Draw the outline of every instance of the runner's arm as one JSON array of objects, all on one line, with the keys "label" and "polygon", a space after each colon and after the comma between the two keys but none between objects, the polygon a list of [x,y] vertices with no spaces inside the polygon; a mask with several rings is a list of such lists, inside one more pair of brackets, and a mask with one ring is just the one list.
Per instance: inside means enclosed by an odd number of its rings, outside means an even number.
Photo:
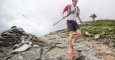
[{"label": "runner's arm", "polygon": [[77,7],[78,11],[76,15],[78,19],[80,22],[80,23],[84,23],[83,22],[80,17],[80,10],[78,6]]},{"label": "runner's arm", "polygon": [[64,14],[67,10],[70,5],[71,4],[65,6],[61,15],[63,18],[64,16]]},{"label": "runner's arm", "polygon": [[84,22],[82,21],[79,15],[77,17],[81,24],[82,23]]}]

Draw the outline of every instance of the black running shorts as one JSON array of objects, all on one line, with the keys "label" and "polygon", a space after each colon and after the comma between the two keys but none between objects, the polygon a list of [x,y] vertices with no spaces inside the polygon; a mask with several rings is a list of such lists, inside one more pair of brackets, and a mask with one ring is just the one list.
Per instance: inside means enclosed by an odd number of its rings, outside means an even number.
[{"label": "black running shorts", "polygon": [[67,25],[68,31],[76,31],[77,29],[81,29],[80,28],[76,21],[67,20]]}]

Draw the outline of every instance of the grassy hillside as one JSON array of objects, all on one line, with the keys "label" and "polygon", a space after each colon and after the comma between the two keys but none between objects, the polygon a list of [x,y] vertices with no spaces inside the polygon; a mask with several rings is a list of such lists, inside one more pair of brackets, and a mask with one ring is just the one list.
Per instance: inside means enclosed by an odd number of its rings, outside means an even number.
[{"label": "grassy hillside", "polygon": [[[92,40],[98,41],[100,43],[104,44],[108,46],[113,47],[115,48],[115,20],[98,20],[95,22],[88,22],[84,24],[80,25],[80,26],[82,33],[82,37],[87,39],[84,40],[90,39],[89,40],[93,41]],[[61,29],[63,30],[54,31],[56,32],[52,32],[48,35],[52,34],[50,35],[55,34],[60,35],[60,34],[64,36],[68,36],[69,34],[68,30],[66,29]],[[97,40],[95,37],[96,35],[100,35],[100,36]],[[91,36],[87,36],[86,33],[87,31],[90,35]]]},{"label": "grassy hillside", "polygon": [[100,34],[105,38],[106,37],[111,38],[115,38],[115,20],[98,20],[95,22],[88,23],[81,25],[81,29],[83,32],[84,33],[86,31],[92,34]]},{"label": "grassy hillside", "polygon": [[[115,20],[98,20],[95,22],[88,22],[84,24],[80,25],[80,27],[82,31],[82,35],[85,36],[85,33],[86,31],[93,35],[98,34],[102,35],[101,36],[101,38],[108,38],[115,39]],[[64,33],[68,34],[69,33],[67,29],[62,29],[64,30],[59,30],[54,33]],[[49,33],[51,34],[54,32]]]}]

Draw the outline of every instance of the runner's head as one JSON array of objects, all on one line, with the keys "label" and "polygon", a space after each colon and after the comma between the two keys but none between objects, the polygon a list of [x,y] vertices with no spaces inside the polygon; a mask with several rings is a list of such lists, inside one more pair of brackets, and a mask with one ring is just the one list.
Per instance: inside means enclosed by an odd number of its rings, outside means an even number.
[{"label": "runner's head", "polygon": [[72,3],[75,7],[76,5],[78,1],[79,0],[72,0]]}]

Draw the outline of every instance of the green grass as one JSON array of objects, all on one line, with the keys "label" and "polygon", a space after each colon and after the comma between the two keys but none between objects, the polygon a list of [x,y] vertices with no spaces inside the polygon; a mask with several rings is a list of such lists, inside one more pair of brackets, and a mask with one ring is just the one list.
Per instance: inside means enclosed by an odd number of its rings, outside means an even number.
[{"label": "green grass", "polygon": [[87,31],[91,33],[92,34],[100,34],[105,33],[102,35],[107,36],[111,36],[111,38],[115,38],[115,20],[98,20],[95,22],[93,22],[89,24],[84,24],[79,26],[81,26],[81,30],[83,31]]},{"label": "green grass", "polygon": [[[80,25],[81,31],[82,31],[82,35],[86,36],[84,34],[84,32],[88,31],[86,32],[88,32],[95,35],[96,34],[102,34],[105,39],[105,37],[114,38],[115,40],[115,20],[111,20],[107,19],[105,20],[98,20],[95,22],[91,22],[90,24],[88,23]],[[67,29],[68,28],[60,30],[53,32],[51,32],[55,34],[56,33],[60,33],[58,34],[63,33],[67,33],[68,34],[69,33]]]}]

